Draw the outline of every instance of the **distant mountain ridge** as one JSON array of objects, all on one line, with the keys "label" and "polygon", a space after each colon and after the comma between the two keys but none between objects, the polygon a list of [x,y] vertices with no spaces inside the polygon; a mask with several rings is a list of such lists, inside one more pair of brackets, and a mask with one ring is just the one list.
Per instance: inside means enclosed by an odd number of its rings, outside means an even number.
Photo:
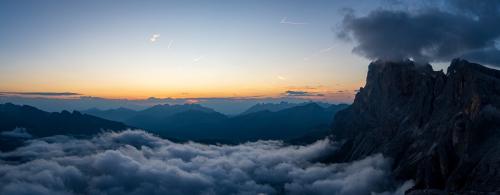
[{"label": "distant mountain ridge", "polygon": [[[117,120],[123,122],[128,125],[133,126],[151,131],[164,137],[192,140],[211,140],[244,141],[260,139],[286,139],[295,138],[312,133],[315,135],[326,135],[333,116],[337,111],[346,107],[348,105],[336,105],[322,104],[322,107],[316,103],[294,104],[285,104],[290,108],[276,109],[259,111],[255,110],[246,114],[230,117],[217,112],[212,109],[195,104],[173,105],[159,105],[140,111],[136,111],[125,109],[99,110],[88,110],[83,112],[104,118]],[[265,107],[272,107],[270,104]]]},{"label": "distant mountain ridge", "polygon": [[215,113],[214,109],[207,108],[197,104],[184,104],[178,105],[160,104],[138,111],[126,108],[122,108],[103,110],[94,108],[87,110],[83,110],[80,112],[111,120],[135,124],[145,118],[152,118],[157,119],[171,116],[179,113],[193,110],[198,111],[210,113]]},{"label": "distant mountain ridge", "polygon": [[337,112],[347,107],[347,105],[342,104],[336,105],[332,105],[326,108],[315,103],[307,103],[309,104],[300,105],[274,112],[270,111],[262,111],[234,117],[231,117],[226,128],[230,129],[237,128],[248,135],[240,135],[244,137],[246,136],[251,137],[250,132],[260,132],[258,134],[267,135],[263,137],[269,139],[285,138],[287,139],[301,137],[313,133],[318,133],[318,131],[328,131],[332,119]]},{"label": "distant mountain ridge", "polygon": [[80,112],[88,114],[102,118],[115,121],[123,121],[136,115],[137,115],[137,111],[131,109],[120,107],[120,108],[104,110],[99,109],[95,108],[80,111]]},{"label": "distant mountain ridge", "polygon": [[72,112],[65,111],[61,112],[46,112],[31,106],[6,103],[7,104],[0,104],[0,131],[11,131],[18,127],[26,129],[28,133],[36,137],[39,137],[55,135],[67,135],[71,134],[78,135],[89,135],[98,133],[104,130],[123,130],[130,127],[122,123],[99,118],[91,115],[81,113],[76,111]]},{"label": "distant mountain ridge", "polygon": [[365,87],[360,89],[352,105],[338,113],[335,117],[332,128],[332,134],[346,142],[329,160],[336,162],[354,161],[376,153],[381,153],[393,159],[393,175],[402,180],[413,179],[416,184],[407,194],[464,194],[499,193],[500,186],[500,71],[463,60],[454,59],[445,74],[440,71],[433,71],[431,65],[418,65],[411,61],[394,62],[388,61],[377,61],[370,64]]},{"label": "distant mountain ridge", "polygon": [[281,101],[283,102],[277,103],[260,103],[256,104],[240,114],[238,115],[243,115],[261,111],[266,111],[276,112],[281,110],[304,105],[311,103],[315,103],[323,107],[328,107],[332,105],[332,104],[325,103],[319,102],[308,102],[296,103],[292,103]]}]

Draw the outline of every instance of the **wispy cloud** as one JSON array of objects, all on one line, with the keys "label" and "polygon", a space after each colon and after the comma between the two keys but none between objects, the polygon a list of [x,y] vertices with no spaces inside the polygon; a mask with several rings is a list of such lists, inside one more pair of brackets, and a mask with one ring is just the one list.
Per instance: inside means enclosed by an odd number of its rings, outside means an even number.
[{"label": "wispy cloud", "polygon": [[82,95],[82,94],[71,92],[0,92],[0,94],[9,95],[19,95],[36,96],[75,96]]},{"label": "wispy cloud", "polygon": [[153,34],[150,39],[150,42],[155,42],[159,40],[160,36],[160,34]]},{"label": "wispy cloud", "polygon": [[24,128],[15,127],[12,131],[4,131],[0,133],[0,136],[8,137],[13,138],[23,138],[27,139],[32,138],[32,135],[28,133],[26,129]]},{"label": "wispy cloud", "polygon": [[320,50],[318,53],[323,53],[331,51],[331,50],[335,47],[331,46]]},{"label": "wispy cloud", "polygon": [[204,58],[206,56],[202,55],[192,60],[194,63],[198,62]]},{"label": "wispy cloud", "polygon": [[170,49],[173,43],[173,40],[170,40],[168,46],[167,44],[167,49]]},{"label": "wispy cloud", "polygon": [[296,22],[288,21],[288,18],[287,17],[283,17],[281,21],[280,20],[280,24],[284,24],[297,25],[304,25],[308,23],[300,22]]},{"label": "wispy cloud", "polygon": [[292,90],[318,90],[323,89],[326,87],[322,85],[309,86],[307,85],[305,86],[288,86],[287,89]]},{"label": "wispy cloud", "polygon": [[283,81],[287,79],[283,76],[279,75],[278,74],[277,79],[282,80],[283,80]]},{"label": "wispy cloud", "polygon": [[330,51],[336,47],[333,46],[328,46],[330,47],[323,48],[315,52],[308,56],[304,57],[304,60],[309,60],[311,58],[315,57],[324,53],[330,52]]},{"label": "wispy cloud", "polygon": [[285,95],[288,96],[324,96],[324,94],[311,92],[303,91],[297,91],[287,90],[289,91],[285,91]]}]

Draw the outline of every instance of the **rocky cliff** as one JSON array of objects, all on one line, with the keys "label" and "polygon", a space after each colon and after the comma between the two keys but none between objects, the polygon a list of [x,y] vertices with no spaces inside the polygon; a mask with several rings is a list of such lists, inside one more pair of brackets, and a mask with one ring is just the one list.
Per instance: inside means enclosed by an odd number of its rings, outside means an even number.
[{"label": "rocky cliff", "polygon": [[382,153],[394,160],[393,165],[394,175],[401,180],[413,179],[417,184],[407,193],[422,193],[426,189],[435,189],[448,192],[500,192],[500,71],[455,58],[445,74],[441,71],[434,71],[430,65],[418,65],[409,60],[401,62],[377,61],[370,64],[365,87],[360,89],[352,105],[336,115],[333,125],[333,134],[345,142],[339,152],[329,160],[338,162],[356,160],[375,153]]}]

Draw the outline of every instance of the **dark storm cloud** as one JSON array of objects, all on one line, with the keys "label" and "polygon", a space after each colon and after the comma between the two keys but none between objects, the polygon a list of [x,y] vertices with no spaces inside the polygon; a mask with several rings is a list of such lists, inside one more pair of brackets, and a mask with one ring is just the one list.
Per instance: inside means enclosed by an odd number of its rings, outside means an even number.
[{"label": "dark storm cloud", "polygon": [[369,194],[374,191],[384,194],[401,193],[413,185],[408,181],[397,189],[390,178],[390,161],[381,155],[371,156],[359,161],[343,164],[329,164],[313,163],[314,160],[335,150],[335,143],[327,139],[305,146],[286,145],[278,141],[260,141],[231,146],[227,145],[206,145],[195,143],[180,144],[171,142],[141,131],[129,131],[117,133],[105,133],[90,139],[76,139],[64,136],[58,136],[32,140],[29,144],[14,151],[0,154],[0,160],[19,158],[21,162],[11,163],[5,161],[0,166],[0,194],[283,194]]},{"label": "dark storm cloud", "polygon": [[423,62],[436,61],[447,61],[457,57],[461,57],[481,63],[500,66],[499,50],[496,45],[500,35],[500,1],[496,0],[473,1],[467,0],[444,0],[444,6],[429,6],[416,10],[410,10],[378,9],[365,16],[356,16],[352,11],[345,15],[343,22],[343,30],[339,33],[340,37],[348,38],[354,40],[357,44],[352,51],[371,59],[381,59],[398,60],[408,58]]},{"label": "dark storm cloud", "polygon": [[6,95],[20,95],[37,96],[75,96],[82,95],[82,94],[70,92],[0,92]]}]

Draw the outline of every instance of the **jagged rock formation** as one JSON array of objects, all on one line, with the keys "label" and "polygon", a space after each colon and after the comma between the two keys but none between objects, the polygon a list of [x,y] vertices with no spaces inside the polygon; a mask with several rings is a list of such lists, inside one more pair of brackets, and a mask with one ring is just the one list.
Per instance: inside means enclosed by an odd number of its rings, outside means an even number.
[{"label": "jagged rock formation", "polygon": [[360,89],[351,107],[337,113],[333,123],[333,134],[345,142],[339,151],[331,157],[331,161],[349,161],[362,158],[375,153],[380,153],[393,158],[394,175],[401,180],[413,179],[417,184],[408,193],[418,194],[440,190],[448,192],[500,192],[500,71],[455,58],[445,74],[441,71],[433,71],[431,65],[417,65],[411,61],[397,62],[377,61],[370,64],[365,87]]}]

